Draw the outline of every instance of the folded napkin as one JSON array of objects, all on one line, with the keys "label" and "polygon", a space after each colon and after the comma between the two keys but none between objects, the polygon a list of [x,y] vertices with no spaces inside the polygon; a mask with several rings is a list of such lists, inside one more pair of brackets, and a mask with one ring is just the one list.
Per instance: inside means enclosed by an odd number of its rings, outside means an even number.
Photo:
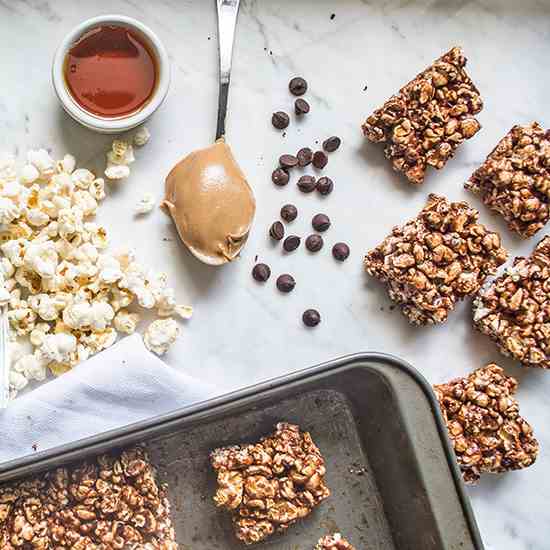
[{"label": "folded napkin", "polygon": [[136,334],[125,338],[113,346],[79,365],[69,372],[14,400],[6,410],[0,411],[0,462],[17,458],[125,425],[176,409],[220,394],[220,390],[171,368],[146,349],[140,336]]}]

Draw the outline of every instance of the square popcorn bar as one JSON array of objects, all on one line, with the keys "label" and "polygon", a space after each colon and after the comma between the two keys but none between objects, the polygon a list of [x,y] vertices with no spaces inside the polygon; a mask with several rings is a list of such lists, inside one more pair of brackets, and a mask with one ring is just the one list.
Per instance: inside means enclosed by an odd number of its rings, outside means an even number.
[{"label": "square popcorn bar", "polygon": [[363,132],[369,141],[376,143],[381,142],[385,144],[385,155],[392,163],[394,169],[404,173],[411,184],[423,184],[427,165],[440,170],[454,154],[456,149],[464,140],[472,137],[482,128],[474,116],[482,110],[483,103],[478,90],[464,70],[467,61],[460,47],[454,47],[395,94],[370,116],[362,126]]},{"label": "square popcorn bar", "polygon": [[501,367],[494,364],[490,364],[475,371],[467,377],[453,380],[448,383],[434,386],[444,420],[465,482],[475,484],[483,473],[500,473],[525,468],[535,463],[539,450],[539,445],[528,422],[519,415],[519,404],[513,396],[516,392],[518,384],[515,379],[506,375]]},{"label": "square popcorn bar", "polygon": [[479,213],[465,202],[449,202],[445,197],[430,194],[426,205],[417,217],[401,227],[395,227],[392,232],[379,246],[367,253],[364,264],[367,272],[387,285],[389,297],[401,307],[403,313],[413,325],[443,323],[458,301],[478,291],[488,274],[492,273],[507,259],[507,251],[502,247],[499,235],[478,222]]},{"label": "square popcorn bar", "polygon": [[211,464],[217,475],[218,488],[214,500],[215,504],[232,512],[235,532],[238,539],[248,545],[259,542],[276,532],[284,532],[289,526],[310,514],[314,508],[329,496],[330,492],[325,483],[325,462],[309,433],[300,431],[298,426],[279,422],[274,433],[255,444],[228,447],[215,450],[211,453]]},{"label": "square popcorn bar", "polygon": [[78,550],[123,549],[178,550],[170,517],[170,508],[165,488],[157,483],[153,469],[144,450],[135,448],[118,455],[104,455],[91,460],[68,467],[62,467],[45,474],[0,486],[0,548],[4,550],[33,549]]},{"label": "square popcorn bar", "polygon": [[353,546],[338,533],[335,533],[321,538],[318,543],[313,550],[356,550]]},{"label": "square popcorn bar", "polygon": [[550,369],[550,235],[540,241],[529,258],[516,257],[512,267],[507,269],[503,275],[483,286],[474,301],[473,307],[474,323],[479,330],[494,340],[502,353],[519,361],[525,366]]},{"label": "square popcorn bar", "polygon": [[547,223],[550,217],[550,130],[544,131],[537,122],[527,126],[514,126],[489,155],[483,165],[472,174],[465,187],[480,195],[485,205],[492,210],[502,215],[507,222],[510,229],[525,238],[531,237]]}]

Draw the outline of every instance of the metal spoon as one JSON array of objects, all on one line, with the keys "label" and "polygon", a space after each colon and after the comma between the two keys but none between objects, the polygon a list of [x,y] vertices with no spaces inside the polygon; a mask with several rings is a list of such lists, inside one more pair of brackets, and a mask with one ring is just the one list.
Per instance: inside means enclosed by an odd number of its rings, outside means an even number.
[{"label": "metal spoon", "polygon": [[227,108],[230,79],[235,31],[240,0],[217,0],[218,30],[219,57],[220,69],[220,76],[217,128],[216,133],[216,140],[225,135],[225,123]]}]

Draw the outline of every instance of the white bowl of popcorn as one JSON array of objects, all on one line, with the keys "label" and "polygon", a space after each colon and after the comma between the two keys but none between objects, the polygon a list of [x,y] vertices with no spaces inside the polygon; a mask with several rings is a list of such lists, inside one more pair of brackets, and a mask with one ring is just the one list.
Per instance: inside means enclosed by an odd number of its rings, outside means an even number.
[{"label": "white bowl of popcorn", "polygon": [[[52,71],[52,81],[55,92],[63,108],[74,120],[91,129],[103,133],[120,133],[136,127],[149,118],[162,104],[168,91],[170,82],[170,64],[167,52],[157,35],[143,23],[124,15],[103,15],[86,20],[69,32],[59,46],[54,56]],[[141,48],[142,58],[148,58],[149,67],[142,70],[140,65],[136,66],[135,59],[141,57],[133,52],[126,55],[113,55],[112,49],[120,48],[120,42],[125,40],[129,48]],[[104,31],[123,31],[126,35],[114,37],[112,45],[105,45],[108,35],[103,42],[95,36]],[[125,86],[144,86],[149,83],[140,82],[146,69],[152,80],[146,91],[123,88]],[[111,50],[105,52],[103,63],[96,62],[102,56],[95,49],[111,46]],[[115,64],[103,76],[99,71],[113,59]],[[138,93],[143,93],[140,103],[131,103]],[[128,105],[126,111],[120,101],[127,101]],[[87,55],[81,53],[83,47],[88,47]],[[105,104],[110,99],[119,105]],[[128,60],[128,67],[124,66],[124,60]],[[82,49],[75,54],[77,47]]]}]

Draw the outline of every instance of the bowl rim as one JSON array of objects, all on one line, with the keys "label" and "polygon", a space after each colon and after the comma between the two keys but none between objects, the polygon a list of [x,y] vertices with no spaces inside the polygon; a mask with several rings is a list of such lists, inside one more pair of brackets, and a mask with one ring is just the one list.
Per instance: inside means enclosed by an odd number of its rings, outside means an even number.
[{"label": "bowl rim", "polygon": [[[52,65],[52,83],[56,94],[65,111],[76,121],[89,128],[100,132],[109,133],[123,132],[141,124],[153,114],[163,102],[167,94],[170,83],[170,61],[166,50],[156,33],[143,23],[131,17],[118,14],[105,14],[88,19],[75,26],[62,40],[55,52]],[[71,46],[84,34],[91,29],[102,24],[109,24],[126,26],[140,34],[146,38],[156,59],[158,68],[158,82],[152,97],[144,107],[135,113],[117,118],[106,118],[95,115],[82,108],[73,97],[67,87],[64,75],[64,64],[66,55]]]}]

